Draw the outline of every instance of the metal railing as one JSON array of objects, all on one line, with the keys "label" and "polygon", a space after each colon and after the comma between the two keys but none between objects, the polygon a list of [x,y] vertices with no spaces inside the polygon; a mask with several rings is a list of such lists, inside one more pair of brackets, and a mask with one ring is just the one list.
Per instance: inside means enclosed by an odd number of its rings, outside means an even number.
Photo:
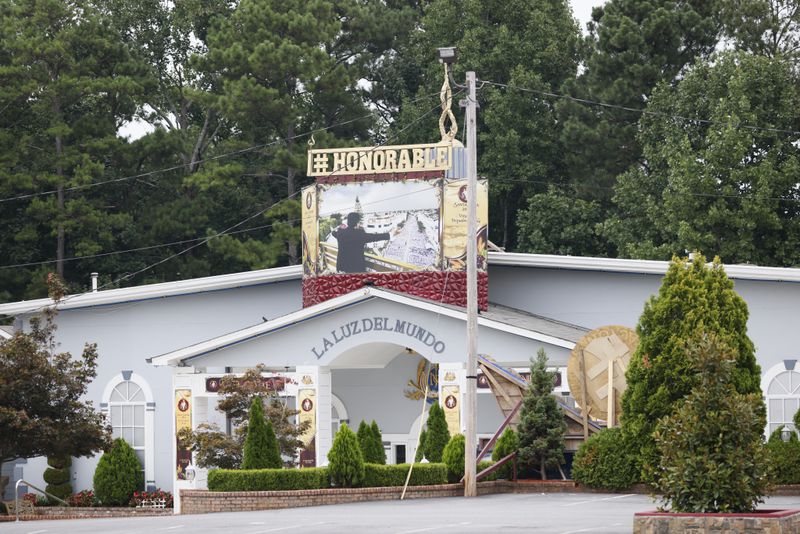
[{"label": "metal railing", "polygon": [[30,483],[30,482],[21,479],[16,482],[15,487],[15,511],[16,521],[19,522],[19,486],[23,483],[27,485],[27,486],[36,490],[48,497],[60,502],[66,506],[70,506],[67,502]]}]

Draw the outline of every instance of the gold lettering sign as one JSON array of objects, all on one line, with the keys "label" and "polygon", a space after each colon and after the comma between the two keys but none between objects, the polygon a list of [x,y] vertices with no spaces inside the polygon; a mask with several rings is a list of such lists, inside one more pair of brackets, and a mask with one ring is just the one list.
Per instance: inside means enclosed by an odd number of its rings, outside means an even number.
[{"label": "gold lettering sign", "polygon": [[316,467],[316,454],[315,450],[316,442],[316,417],[317,413],[316,396],[316,390],[306,388],[299,389],[297,398],[299,412],[298,419],[300,424],[308,423],[307,429],[299,438],[303,443],[303,448],[300,454],[300,467]]},{"label": "gold lettering sign", "polygon": [[460,394],[458,386],[444,386],[441,390],[440,396],[445,414],[445,417],[448,427],[451,436],[456,434],[461,433],[460,422]]},{"label": "gold lettering sign", "polygon": [[365,148],[309,149],[307,168],[307,176],[355,175],[389,173],[402,173],[426,171],[441,171],[450,169],[452,160],[452,144],[448,143],[388,146]]},{"label": "gold lettering sign", "polygon": [[176,450],[176,479],[181,480],[186,480],[186,469],[191,462],[192,457],[191,452],[177,437],[178,432],[183,429],[192,429],[191,400],[191,390],[187,389],[179,389],[175,391],[175,424],[177,445]]},{"label": "gold lettering sign", "polygon": [[[461,270],[466,269],[466,258],[467,200],[466,196],[467,180],[447,180],[444,186],[441,221],[442,227],[442,254],[445,262],[444,270]],[[478,183],[477,212],[477,223],[478,233],[475,237],[477,241],[478,261],[478,270],[485,270],[487,260],[488,218],[488,183],[481,179]]]}]

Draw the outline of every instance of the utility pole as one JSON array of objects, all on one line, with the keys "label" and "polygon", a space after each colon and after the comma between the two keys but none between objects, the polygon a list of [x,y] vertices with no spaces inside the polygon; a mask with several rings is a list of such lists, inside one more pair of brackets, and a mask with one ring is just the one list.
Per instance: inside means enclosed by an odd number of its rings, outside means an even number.
[{"label": "utility pole", "polygon": [[467,201],[468,205],[467,216],[468,221],[467,228],[467,357],[465,407],[465,458],[464,497],[477,497],[476,459],[477,365],[477,321],[478,307],[477,274],[477,144],[476,126],[477,120],[476,76],[474,71],[468,71],[466,75],[467,89],[466,116],[467,154]]}]

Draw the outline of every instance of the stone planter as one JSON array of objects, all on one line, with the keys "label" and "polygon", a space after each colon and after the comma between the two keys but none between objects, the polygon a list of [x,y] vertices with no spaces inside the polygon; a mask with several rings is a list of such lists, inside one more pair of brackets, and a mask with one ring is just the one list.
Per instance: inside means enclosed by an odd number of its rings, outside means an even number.
[{"label": "stone planter", "polygon": [[705,533],[738,532],[753,534],[787,534],[800,532],[800,510],[792,509],[790,510],[763,510],[752,513],[711,513],[703,514],[656,512],[643,512],[634,514],[633,534],[667,534],[689,532],[696,534]]}]

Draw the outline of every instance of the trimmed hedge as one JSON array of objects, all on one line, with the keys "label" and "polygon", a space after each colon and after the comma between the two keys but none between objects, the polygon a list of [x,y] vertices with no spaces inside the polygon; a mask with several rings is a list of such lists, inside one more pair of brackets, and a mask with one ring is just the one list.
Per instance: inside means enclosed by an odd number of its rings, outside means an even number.
[{"label": "trimmed hedge", "polygon": [[572,476],[576,482],[589,487],[613,490],[625,490],[640,480],[640,471],[639,460],[636,454],[637,448],[629,442],[625,433],[618,426],[600,432],[581,445],[574,458],[572,469]]},{"label": "trimmed hedge", "polygon": [[[281,491],[331,488],[330,477],[327,467],[318,468],[238,470],[218,469],[210,471],[208,475],[208,490],[213,491]],[[365,478],[362,487],[389,487],[402,486],[405,482],[410,464],[389,465],[373,464],[365,464]],[[414,486],[447,484],[447,467],[443,464],[415,464],[409,485]]]},{"label": "trimmed hedge", "polygon": [[211,470],[208,474],[208,489],[212,491],[270,491],[293,490],[321,489],[330,487],[330,477],[327,468],[319,467],[317,468],[291,469],[269,469],[239,470],[221,469]]},{"label": "trimmed hedge", "polygon": [[[364,487],[387,487],[402,486],[405,482],[410,464],[385,465],[379,464],[365,464],[365,474]],[[426,464],[415,464],[409,484],[411,486],[447,484],[447,467],[441,463],[428,463]]]}]

